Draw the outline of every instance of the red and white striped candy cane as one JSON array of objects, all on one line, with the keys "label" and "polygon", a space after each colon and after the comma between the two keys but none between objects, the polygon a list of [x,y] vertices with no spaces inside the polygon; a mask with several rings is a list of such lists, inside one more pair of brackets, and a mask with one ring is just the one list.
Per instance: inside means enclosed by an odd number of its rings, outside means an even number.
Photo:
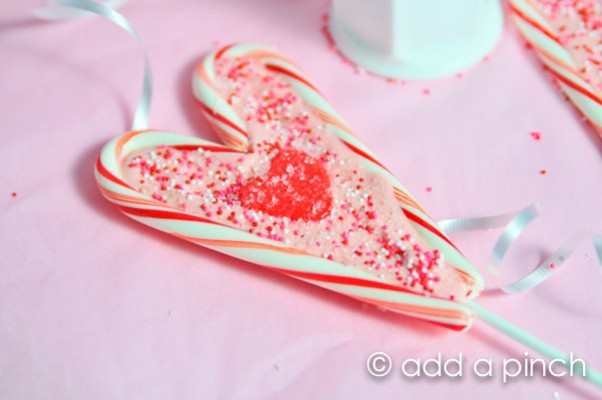
[{"label": "red and white striped candy cane", "polygon": [[[600,59],[589,57],[574,57],[575,52],[582,51],[587,51],[587,46],[575,46],[569,38],[595,35],[600,42],[601,37],[601,30],[593,31],[588,31],[588,23],[584,20],[585,16],[582,11],[575,9],[576,26],[569,23],[557,26],[559,16],[569,22],[570,18],[567,13],[574,12],[570,9],[580,3],[580,7],[586,5],[587,1],[573,2],[555,2],[536,0],[510,0],[510,7],[512,16],[520,32],[532,47],[540,59],[551,72],[556,79],[561,89],[572,102],[587,118],[598,133],[602,136],[602,98],[600,90],[588,75],[594,69],[593,73],[598,73],[600,69]],[[602,10],[598,7],[593,7],[589,10],[591,18],[596,18],[602,23]]]}]

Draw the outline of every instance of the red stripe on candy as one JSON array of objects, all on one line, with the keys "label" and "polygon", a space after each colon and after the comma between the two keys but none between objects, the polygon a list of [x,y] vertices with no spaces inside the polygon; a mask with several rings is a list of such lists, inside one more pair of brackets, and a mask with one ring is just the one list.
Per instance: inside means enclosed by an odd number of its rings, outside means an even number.
[{"label": "red stripe on candy", "polygon": [[435,321],[426,319],[427,322],[444,327],[448,329],[454,330],[457,331],[463,331],[467,328],[468,324],[460,325],[444,323],[439,321]]},{"label": "red stripe on candy", "polygon": [[[382,282],[373,281],[357,278],[344,276],[332,275],[284,269],[273,267],[268,267],[270,269],[296,278],[322,282],[364,287],[387,290],[410,294],[416,296],[421,296],[421,294],[403,287]],[[449,299],[436,296],[430,294],[430,298],[441,299],[449,301]]]},{"label": "red stripe on candy", "polygon": [[551,73],[564,84],[577,91],[595,102],[600,105],[602,105],[602,100],[598,97],[585,88],[579,85],[574,82],[551,69],[550,68]]},{"label": "red stripe on candy", "polygon": [[227,45],[218,50],[216,54],[215,55],[215,60],[217,60],[222,57],[224,53],[235,45],[235,43],[232,44],[228,45]]},{"label": "red stripe on candy", "polygon": [[562,45],[554,34],[550,32],[544,27],[532,19],[525,15],[522,11],[517,8],[512,4],[510,4],[510,8],[514,13],[516,15],[520,18],[525,22],[541,32],[555,42],[562,46]]},{"label": "red stripe on candy", "polygon": [[265,68],[270,71],[283,74],[293,78],[301,82],[309,87],[318,93],[320,93],[318,89],[308,81],[300,76],[291,71],[280,66],[278,66],[273,64],[269,64],[265,63]]},{"label": "red stripe on candy", "polygon": [[350,277],[323,274],[299,271],[269,267],[272,270],[298,278],[330,283],[349,285],[389,290],[417,295],[417,293],[409,290],[402,287],[389,284]]},{"label": "red stripe on candy", "polygon": [[248,137],[248,134],[242,129],[226,118],[222,115],[209,108],[205,103],[195,97],[196,101],[199,103],[202,108],[206,113],[220,122],[230,127],[243,135],[243,136]]},{"label": "red stripe on candy", "polygon": [[207,219],[197,216],[185,213],[170,211],[153,209],[149,209],[130,207],[117,204],[114,203],[115,207],[126,214],[135,216],[152,218],[161,219],[170,219],[184,221],[192,221],[212,224],[215,225],[220,225],[212,220]]},{"label": "red stripe on candy", "polygon": [[128,184],[118,178],[106,169],[102,162],[101,161],[100,156],[97,160],[96,167],[99,173],[105,178],[119,185],[127,188],[132,189],[132,187]]},{"label": "red stripe on candy", "polygon": [[410,211],[406,209],[402,208],[404,213],[408,219],[420,225],[426,229],[430,231],[442,239],[455,249],[459,251],[455,245],[446,237],[438,230],[430,224],[425,221],[421,218]]},{"label": "red stripe on candy", "polygon": [[341,139],[342,142],[350,149],[357,154],[365,158],[379,166],[388,172],[390,172],[386,167],[377,160],[362,150],[351,144]]}]

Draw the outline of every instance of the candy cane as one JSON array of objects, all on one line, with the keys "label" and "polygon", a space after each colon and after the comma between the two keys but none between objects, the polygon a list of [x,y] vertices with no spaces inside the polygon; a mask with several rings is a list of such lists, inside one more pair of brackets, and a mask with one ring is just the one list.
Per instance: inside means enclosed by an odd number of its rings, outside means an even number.
[{"label": "candy cane", "polygon": [[[559,32],[548,15],[543,12],[543,5],[538,4],[539,0],[510,0],[510,7],[513,19],[521,33],[535,51],[539,58],[555,77],[561,89],[572,102],[588,119],[598,133],[602,136],[602,98],[600,92],[586,75],[588,66],[574,57],[567,49],[567,42],[561,39]],[[580,34],[577,29],[568,26],[563,29],[563,36],[571,33]],[[563,5],[567,10],[574,6],[567,3]],[[597,18],[602,19],[602,12],[597,11]],[[583,34],[595,34],[599,37],[599,33],[593,32],[589,33],[584,31]],[[558,8],[562,5],[551,5]]]}]

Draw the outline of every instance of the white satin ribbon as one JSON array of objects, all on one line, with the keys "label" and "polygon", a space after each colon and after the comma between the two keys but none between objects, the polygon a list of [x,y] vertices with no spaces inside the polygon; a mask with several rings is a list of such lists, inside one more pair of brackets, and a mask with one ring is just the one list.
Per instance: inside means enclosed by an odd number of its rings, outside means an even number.
[{"label": "white satin ribbon", "polygon": [[[60,4],[60,0],[46,0],[46,6],[34,10],[34,15],[40,19],[51,20],[63,20],[76,19],[93,16],[90,12],[79,9],[70,8],[64,7]],[[123,5],[129,1],[127,0],[98,0],[98,2],[110,8],[115,9]]]},{"label": "white satin ribbon", "polygon": [[110,7],[125,4],[125,0],[108,0],[103,3],[89,0],[50,0],[48,6],[40,8],[35,10],[35,15],[39,18],[47,20],[60,20],[76,18],[93,13],[101,16],[119,26],[129,33],[139,43],[144,55],[144,73],[142,93],[135,114],[131,130],[143,130],[148,128],[148,123],[149,113],[152,97],[152,73],[148,56],[136,31],[127,19],[121,14]]},{"label": "white satin ribbon", "polygon": [[598,258],[598,264],[602,269],[602,236],[586,233],[580,233],[573,236],[543,262],[524,277],[512,283],[506,284],[501,284],[498,279],[504,258],[511,245],[515,242],[525,229],[538,215],[538,205],[534,204],[529,206],[522,210],[498,215],[485,217],[443,220],[438,222],[443,231],[447,233],[466,231],[485,230],[506,226],[496,243],[492,252],[488,267],[489,272],[496,281],[498,289],[510,294],[521,293],[532,289],[548,279],[574,252],[579,246],[588,241],[592,242]]},{"label": "white satin ribbon", "polygon": [[457,232],[488,230],[505,226],[518,217],[523,212],[525,216],[532,215],[531,220],[538,215],[539,204],[532,204],[524,209],[497,215],[483,217],[450,219],[437,221],[438,226],[447,234]]}]

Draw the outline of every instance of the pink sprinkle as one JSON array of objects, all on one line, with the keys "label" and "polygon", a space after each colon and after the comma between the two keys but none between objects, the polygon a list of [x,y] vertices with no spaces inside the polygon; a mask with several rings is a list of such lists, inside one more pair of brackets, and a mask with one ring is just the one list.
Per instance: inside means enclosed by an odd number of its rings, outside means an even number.
[{"label": "pink sprinkle", "polygon": [[426,192],[432,192],[433,188],[432,190],[432,187],[429,186],[425,188]]},{"label": "pink sprinkle", "polygon": [[426,88],[422,90],[422,93],[425,95],[430,95],[431,93],[430,89],[426,89]]},{"label": "pink sprinkle", "polygon": [[556,264],[554,263],[550,263],[549,267],[552,269],[556,268]]}]

